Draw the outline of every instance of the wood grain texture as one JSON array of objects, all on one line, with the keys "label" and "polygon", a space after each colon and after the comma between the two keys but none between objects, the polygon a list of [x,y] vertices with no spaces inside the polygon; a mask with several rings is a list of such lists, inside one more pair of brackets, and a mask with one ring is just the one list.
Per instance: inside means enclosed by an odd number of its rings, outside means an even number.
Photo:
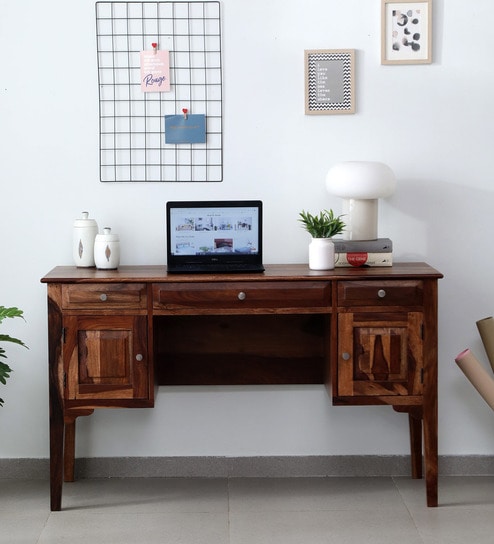
[{"label": "wood grain texture", "polygon": [[58,266],[41,279],[48,289],[49,376],[50,398],[50,487],[52,511],[61,509],[64,463],[67,480],[73,479],[76,418],[91,413],[96,408],[129,407],[153,407],[156,371],[157,383],[171,385],[302,384],[325,384],[334,405],[388,405],[409,416],[412,477],[422,476],[421,454],[423,448],[428,506],[437,506],[437,430],[437,281],[443,274],[424,263],[398,263],[388,268],[342,268],[331,271],[310,271],[305,264],[267,265],[263,274],[205,275],[168,275],[165,266],[124,266],[112,271]]}]

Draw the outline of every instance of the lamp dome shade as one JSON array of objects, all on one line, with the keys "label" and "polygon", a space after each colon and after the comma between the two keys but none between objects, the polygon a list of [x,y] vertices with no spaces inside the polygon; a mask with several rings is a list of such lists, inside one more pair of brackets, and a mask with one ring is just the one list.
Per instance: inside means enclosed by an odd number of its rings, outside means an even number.
[{"label": "lamp dome shade", "polygon": [[329,193],[343,198],[358,199],[375,199],[389,196],[394,192],[396,184],[396,179],[394,174],[390,167],[383,163],[367,161],[349,161],[336,164],[328,171],[326,178],[326,187]]}]

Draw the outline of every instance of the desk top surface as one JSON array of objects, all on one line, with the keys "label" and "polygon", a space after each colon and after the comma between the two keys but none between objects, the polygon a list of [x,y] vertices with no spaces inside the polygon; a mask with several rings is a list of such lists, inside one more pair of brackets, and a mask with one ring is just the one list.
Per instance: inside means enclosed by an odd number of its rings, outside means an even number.
[{"label": "desk top surface", "polygon": [[41,279],[41,283],[108,283],[137,282],[146,283],[169,282],[217,282],[264,281],[319,281],[380,279],[397,279],[418,278],[439,279],[443,277],[441,273],[427,264],[422,262],[394,263],[392,267],[381,267],[337,268],[333,270],[319,271],[309,269],[307,264],[275,264],[265,265],[266,270],[262,273],[238,274],[168,274],[165,265],[151,265],[121,266],[116,270],[101,270],[94,268],[78,268],[74,266],[58,266],[53,269]]}]

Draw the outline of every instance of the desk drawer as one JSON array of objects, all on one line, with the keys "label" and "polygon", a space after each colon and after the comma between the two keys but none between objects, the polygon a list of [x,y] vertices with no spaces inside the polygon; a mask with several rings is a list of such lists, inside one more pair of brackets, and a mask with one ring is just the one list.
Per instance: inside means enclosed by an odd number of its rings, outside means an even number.
[{"label": "desk drawer", "polygon": [[354,307],[359,306],[419,306],[423,305],[423,282],[419,280],[395,280],[391,281],[379,280],[373,281],[342,281],[338,282],[338,306]]},{"label": "desk drawer", "polygon": [[153,305],[155,309],[170,310],[197,310],[201,309],[216,310],[236,310],[241,311],[246,309],[273,310],[294,309],[309,310],[310,308],[323,310],[331,306],[331,282],[282,282],[267,282],[189,283],[177,283],[155,284],[153,288]]},{"label": "desk drawer", "polygon": [[110,284],[102,283],[100,284],[67,284],[62,286],[62,305],[64,309],[99,309],[103,310],[107,308],[138,309],[146,309],[146,284]]}]

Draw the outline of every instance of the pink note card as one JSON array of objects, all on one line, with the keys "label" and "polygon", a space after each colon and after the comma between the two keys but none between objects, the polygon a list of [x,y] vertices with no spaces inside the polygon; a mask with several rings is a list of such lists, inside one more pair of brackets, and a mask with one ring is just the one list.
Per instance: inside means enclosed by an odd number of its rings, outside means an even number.
[{"label": "pink note card", "polygon": [[163,92],[170,91],[169,64],[169,50],[146,50],[140,52],[141,80],[141,90],[144,92]]}]

